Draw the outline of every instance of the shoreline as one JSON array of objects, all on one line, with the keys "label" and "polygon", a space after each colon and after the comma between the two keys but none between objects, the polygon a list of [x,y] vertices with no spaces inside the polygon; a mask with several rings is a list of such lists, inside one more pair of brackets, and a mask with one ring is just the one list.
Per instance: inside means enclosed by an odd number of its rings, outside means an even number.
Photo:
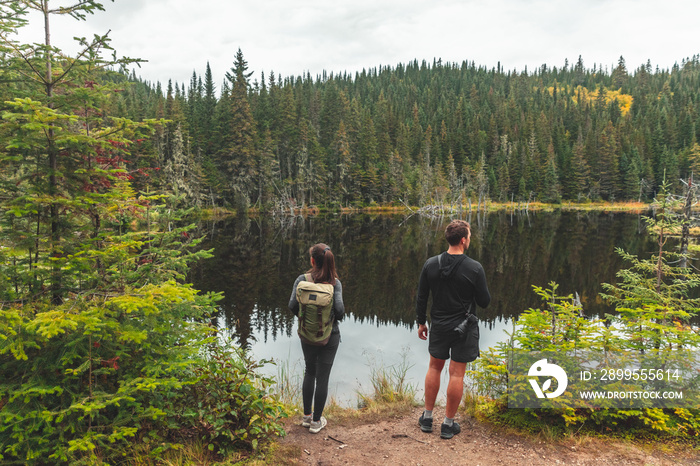
[{"label": "shoreline", "polygon": [[[540,211],[549,212],[558,210],[571,211],[589,211],[641,213],[652,209],[651,203],[635,202],[600,202],[580,203],[570,202],[555,204],[551,204],[536,202],[523,203],[505,202],[489,202],[479,205],[475,204],[449,205],[430,205],[421,207],[405,205],[382,205],[355,207],[328,208],[315,205],[297,207],[283,212],[275,212],[275,214],[285,216],[314,216],[324,214],[418,214],[423,209],[429,209],[437,215],[441,214],[445,215],[449,214],[471,212],[489,212],[508,211],[519,212]],[[221,207],[201,208],[198,212],[202,218],[217,219],[239,215],[236,210]],[[272,212],[251,208],[245,213],[250,216],[263,215],[268,215]]]}]

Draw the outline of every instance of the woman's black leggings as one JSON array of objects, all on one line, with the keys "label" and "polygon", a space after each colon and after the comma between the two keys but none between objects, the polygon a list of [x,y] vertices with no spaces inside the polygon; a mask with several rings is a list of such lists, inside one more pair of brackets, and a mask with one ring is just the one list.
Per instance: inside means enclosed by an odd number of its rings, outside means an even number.
[{"label": "woman's black leggings", "polygon": [[313,412],[313,421],[319,421],[326,403],[328,392],[328,386],[330,373],[338,347],[340,340],[340,333],[332,334],[327,344],[323,346],[317,346],[301,343],[305,361],[305,371],[302,388],[304,414],[308,414]]}]

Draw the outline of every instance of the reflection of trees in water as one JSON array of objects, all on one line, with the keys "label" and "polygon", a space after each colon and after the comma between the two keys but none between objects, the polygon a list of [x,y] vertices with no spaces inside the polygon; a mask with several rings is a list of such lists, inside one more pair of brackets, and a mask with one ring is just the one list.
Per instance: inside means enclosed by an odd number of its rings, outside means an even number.
[{"label": "reflection of trees in water", "polygon": [[[228,220],[209,225],[206,248],[215,248],[215,257],[193,268],[191,279],[200,290],[224,292],[219,318],[226,327],[234,330],[241,345],[248,345],[255,330],[266,339],[291,334],[295,329],[295,320],[286,307],[296,276],[309,269],[308,248],[319,241],[329,244],[333,250],[344,290],[344,298],[349,317],[364,322],[413,327],[417,278],[426,259],[445,250],[444,229],[450,218],[433,218],[357,215],[329,215],[321,217],[283,217]],[[601,282],[612,282],[622,263],[613,248],[621,247],[630,252],[644,254],[650,251],[647,237],[638,233],[638,218],[634,215],[566,212],[540,213],[497,212],[464,217],[472,224],[473,234],[469,255],[483,264],[493,299],[488,309],[478,311],[488,326],[500,318],[516,317],[522,310],[540,305],[532,290],[532,284],[542,286],[553,280],[558,282],[563,293],[579,292],[588,316],[606,310],[598,297]]]},{"label": "reflection of trees in water", "polygon": [[483,314],[488,319],[499,315],[516,316],[525,308],[541,306],[532,290],[531,285],[544,286],[553,280],[560,284],[560,290],[566,294],[579,292],[587,315],[602,314],[608,309],[598,296],[601,282],[615,282],[615,273],[625,265],[614,251],[615,247],[622,247],[629,251],[647,253],[649,241],[647,236],[638,234],[636,216],[625,214],[608,214],[569,212],[560,213],[530,214],[530,224],[525,217],[518,219],[518,224],[511,227],[505,214],[495,214],[490,227],[503,230],[496,235],[499,239],[491,242],[500,246],[486,250],[481,260],[486,270],[494,302]]}]

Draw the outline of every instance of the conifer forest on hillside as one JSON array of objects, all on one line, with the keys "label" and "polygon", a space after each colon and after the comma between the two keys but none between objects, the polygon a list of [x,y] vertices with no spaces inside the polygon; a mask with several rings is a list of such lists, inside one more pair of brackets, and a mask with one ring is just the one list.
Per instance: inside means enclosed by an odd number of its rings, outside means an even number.
[{"label": "conifer forest on hillside", "polygon": [[533,71],[487,69],[474,63],[415,62],[366,70],[356,75],[325,73],[321,76],[280,77],[272,73],[254,76],[239,49],[231,70],[218,88],[208,66],[202,77],[195,72],[188,85],[169,82],[166,89],[139,80],[134,73],[112,103],[112,112],[131,119],[164,118],[171,121],[159,131],[154,146],[159,157],[152,162],[164,168],[162,181],[195,204],[276,209],[305,206],[340,207],[398,203],[413,205],[449,204],[471,200],[559,202],[650,200],[665,178],[678,190],[700,165],[700,147],[697,143],[700,90],[700,65],[697,55],[668,70],[654,69],[650,62],[629,71],[622,56],[612,72],[597,66],[587,69],[581,57],[573,66],[566,62],[561,68],[544,65]]}]

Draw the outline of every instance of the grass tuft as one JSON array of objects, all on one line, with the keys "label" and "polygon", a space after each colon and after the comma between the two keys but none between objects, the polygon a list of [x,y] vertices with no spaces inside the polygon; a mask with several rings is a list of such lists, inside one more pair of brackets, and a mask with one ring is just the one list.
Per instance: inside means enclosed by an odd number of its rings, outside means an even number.
[{"label": "grass tuft", "polygon": [[412,366],[406,360],[405,354],[401,363],[389,366],[378,366],[374,361],[370,360],[370,379],[373,390],[369,393],[364,393],[358,389],[358,407],[365,409],[380,409],[384,405],[404,405],[409,408],[416,406],[416,398],[417,388],[413,385],[407,382],[407,374]]},{"label": "grass tuft", "polygon": [[283,363],[277,365],[276,392],[281,402],[286,406],[301,410],[303,402],[302,397],[302,388],[303,370],[298,370],[296,362],[293,367],[288,360]]}]

